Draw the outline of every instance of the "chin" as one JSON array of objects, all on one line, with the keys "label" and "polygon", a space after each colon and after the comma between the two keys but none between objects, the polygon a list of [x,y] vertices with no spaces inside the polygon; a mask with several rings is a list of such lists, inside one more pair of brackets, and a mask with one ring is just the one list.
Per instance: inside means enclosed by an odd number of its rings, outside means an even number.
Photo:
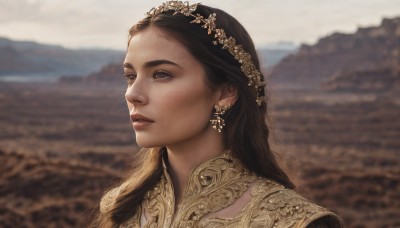
[{"label": "chin", "polygon": [[137,145],[142,148],[150,148],[161,147],[157,144],[147,143],[143,143],[137,142]]},{"label": "chin", "polygon": [[136,138],[136,143],[139,147],[144,148],[149,148],[162,147],[165,145],[159,144],[161,143],[156,142],[153,140],[146,140],[138,138]]}]

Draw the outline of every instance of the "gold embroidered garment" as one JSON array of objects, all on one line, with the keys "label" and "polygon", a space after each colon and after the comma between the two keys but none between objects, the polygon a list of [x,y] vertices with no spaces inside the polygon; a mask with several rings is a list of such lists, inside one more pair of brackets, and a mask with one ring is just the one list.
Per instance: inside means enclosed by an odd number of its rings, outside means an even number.
[{"label": "gold embroidered garment", "polygon": [[[152,190],[148,192],[141,205],[130,219],[119,227],[252,227],[342,227],[341,220],[333,213],[300,196],[292,190],[286,189],[275,182],[257,176],[246,169],[239,160],[232,157],[229,152],[205,162],[193,170],[190,176],[180,204],[175,209],[175,203],[173,186],[165,165],[163,174],[159,182]],[[111,190],[101,201],[110,201]],[[106,202],[100,202],[106,206]]]}]

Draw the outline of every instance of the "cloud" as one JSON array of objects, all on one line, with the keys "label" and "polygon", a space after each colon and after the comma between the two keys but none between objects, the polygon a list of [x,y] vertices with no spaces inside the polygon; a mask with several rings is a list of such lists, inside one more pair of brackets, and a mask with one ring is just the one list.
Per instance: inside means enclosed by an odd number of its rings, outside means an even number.
[{"label": "cloud", "polygon": [[[161,3],[163,1],[135,0],[121,0],[109,1],[87,0],[74,1],[56,0],[0,0],[0,35],[15,39],[32,40],[55,44],[60,44],[70,47],[103,47],[123,49],[126,45],[127,32],[131,26],[142,18],[149,9]],[[400,5],[397,0],[339,0],[332,2],[317,0],[284,0],[280,1],[272,0],[201,0],[202,3],[222,9],[236,17],[245,27],[258,45],[283,40],[289,40],[297,42],[314,42],[319,38],[335,31],[353,32],[357,26],[377,25],[384,16],[389,17],[400,15]]]}]

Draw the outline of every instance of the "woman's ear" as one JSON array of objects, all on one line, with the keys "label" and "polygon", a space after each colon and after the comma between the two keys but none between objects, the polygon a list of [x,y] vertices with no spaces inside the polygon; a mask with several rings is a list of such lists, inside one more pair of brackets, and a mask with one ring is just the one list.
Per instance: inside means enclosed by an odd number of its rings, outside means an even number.
[{"label": "woman's ear", "polygon": [[238,98],[237,93],[238,95],[237,90],[234,86],[226,84],[225,84],[220,87],[219,99],[217,105],[220,106],[233,106],[237,99]]}]

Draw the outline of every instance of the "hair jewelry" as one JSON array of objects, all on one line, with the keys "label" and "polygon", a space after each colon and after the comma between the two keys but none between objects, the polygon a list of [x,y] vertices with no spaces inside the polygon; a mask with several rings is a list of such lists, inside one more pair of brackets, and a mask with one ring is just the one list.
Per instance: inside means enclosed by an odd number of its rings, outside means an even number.
[{"label": "hair jewelry", "polygon": [[216,27],[216,13],[210,14],[207,19],[198,13],[194,14],[199,3],[189,5],[189,2],[175,1],[167,1],[156,8],[152,8],[147,14],[147,17],[153,17],[158,15],[163,12],[170,11],[175,11],[173,15],[180,14],[195,18],[190,22],[193,23],[200,24],[203,28],[207,29],[209,35],[214,34],[213,44],[216,45],[221,44],[223,49],[228,50],[231,55],[241,64],[241,70],[248,79],[248,86],[251,87],[252,91],[256,98],[256,102],[260,107],[266,100],[265,96],[260,95],[260,91],[264,88],[265,84],[262,75],[255,65],[250,54],[245,51],[241,45],[236,42],[235,38],[231,37],[228,37],[224,30]]}]

